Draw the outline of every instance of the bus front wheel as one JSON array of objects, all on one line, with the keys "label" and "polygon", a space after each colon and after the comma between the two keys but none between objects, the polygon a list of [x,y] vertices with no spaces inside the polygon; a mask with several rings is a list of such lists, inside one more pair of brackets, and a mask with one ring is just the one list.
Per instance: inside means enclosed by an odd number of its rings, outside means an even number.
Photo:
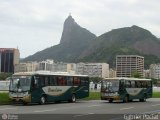
[{"label": "bus front wheel", "polygon": [[124,97],[126,98],[123,99],[124,104],[125,103],[129,102],[129,96],[128,95]]},{"label": "bus front wheel", "polygon": [[43,96],[41,96],[40,100],[40,104],[45,104],[46,102],[46,98],[43,94]]},{"label": "bus front wheel", "polygon": [[109,103],[112,103],[113,101],[113,99],[109,99]]},{"label": "bus front wheel", "polygon": [[28,103],[27,102],[23,102],[23,105],[27,105]]}]

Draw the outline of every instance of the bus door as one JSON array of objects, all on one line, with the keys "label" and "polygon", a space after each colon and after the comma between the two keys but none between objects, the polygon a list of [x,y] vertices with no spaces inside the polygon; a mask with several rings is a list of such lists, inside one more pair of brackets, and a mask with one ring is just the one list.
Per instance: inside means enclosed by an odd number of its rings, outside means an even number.
[{"label": "bus door", "polygon": [[31,86],[32,89],[31,90],[32,102],[39,102],[39,100],[41,96],[42,91],[41,88],[41,81],[39,76],[33,76],[32,79],[32,88]]}]

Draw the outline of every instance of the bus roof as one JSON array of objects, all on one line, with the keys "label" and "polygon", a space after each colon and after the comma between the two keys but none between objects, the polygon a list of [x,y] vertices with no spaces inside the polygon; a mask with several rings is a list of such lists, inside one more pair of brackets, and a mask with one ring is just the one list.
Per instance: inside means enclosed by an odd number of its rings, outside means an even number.
[{"label": "bus roof", "polygon": [[131,80],[138,81],[151,81],[151,79],[139,78],[134,78],[120,77],[117,77],[113,78],[106,78],[102,80],[123,80],[121,79],[126,80],[130,80],[133,81]]},{"label": "bus roof", "polygon": [[34,72],[22,72],[14,73],[13,76],[20,76],[20,75],[24,76],[37,75],[54,75],[57,76],[55,75],[60,76],[75,76],[84,77],[88,77],[88,75],[72,74],[67,72],[58,72],[44,71],[38,71]]}]

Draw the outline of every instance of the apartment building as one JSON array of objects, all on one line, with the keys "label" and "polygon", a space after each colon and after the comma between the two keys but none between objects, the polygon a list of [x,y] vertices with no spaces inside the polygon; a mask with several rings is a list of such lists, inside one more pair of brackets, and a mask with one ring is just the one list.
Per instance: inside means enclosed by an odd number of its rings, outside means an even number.
[{"label": "apartment building", "polygon": [[90,77],[100,77],[104,78],[109,77],[109,64],[105,63],[77,63],[76,69],[76,73],[79,74],[84,74],[89,76]]},{"label": "apartment building", "polygon": [[15,68],[14,71],[17,72],[32,72],[36,71],[38,67],[38,63],[36,62],[25,62],[27,63],[23,63],[15,64]]},{"label": "apartment building", "polygon": [[160,63],[158,64],[151,64],[150,67],[150,74],[151,78],[160,79]]},{"label": "apartment building", "polygon": [[133,73],[133,72],[137,71],[140,75],[142,77],[143,77],[144,65],[144,57],[136,55],[117,55],[116,58],[116,65],[117,77],[131,77]]}]

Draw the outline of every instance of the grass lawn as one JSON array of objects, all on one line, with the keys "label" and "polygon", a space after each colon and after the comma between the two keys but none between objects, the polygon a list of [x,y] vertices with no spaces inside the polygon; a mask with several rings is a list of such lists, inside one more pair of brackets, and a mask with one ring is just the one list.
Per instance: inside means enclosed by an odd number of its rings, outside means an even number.
[{"label": "grass lawn", "polygon": [[9,97],[9,93],[0,93],[0,102],[1,106],[3,104],[9,104],[10,102]]},{"label": "grass lawn", "polygon": [[85,100],[100,100],[100,92],[90,92],[89,95],[90,96],[84,99]]},{"label": "grass lawn", "polygon": [[160,98],[160,92],[153,92],[153,93],[152,97],[155,98]]}]

